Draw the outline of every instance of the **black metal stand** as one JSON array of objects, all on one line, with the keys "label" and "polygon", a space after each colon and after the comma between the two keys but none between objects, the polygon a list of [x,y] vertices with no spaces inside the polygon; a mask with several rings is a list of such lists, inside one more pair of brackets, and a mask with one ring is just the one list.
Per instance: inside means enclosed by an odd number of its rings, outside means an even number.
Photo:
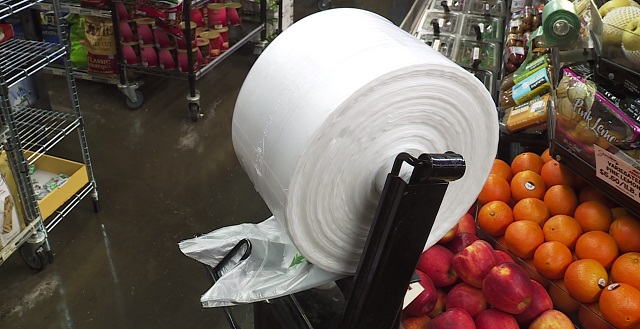
[{"label": "black metal stand", "polygon": [[[254,304],[254,329],[301,329],[305,328],[378,329],[395,329],[399,327],[402,302],[418,261],[433,225],[449,182],[461,178],[465,171],[465,162],[461,155],[449,152],[444,154],[423,154],[417,159],[406,153],[399,154],[394,163],[391,173],[388,174],[379,204],[356,272],[353,277],[341,280],[338,284],[345,298],[344,307],[336,309],[335,305],[324,309],[337,314],[318,314],[324,305],[314,296],[314,310],[307,310],[302,305],[303,294],[297,294]],[[414,167],[411,177],[407,183],[399,176],[401,167],[405,163]],[[308,311],[316,313],[314,318],[304,313]]]}]

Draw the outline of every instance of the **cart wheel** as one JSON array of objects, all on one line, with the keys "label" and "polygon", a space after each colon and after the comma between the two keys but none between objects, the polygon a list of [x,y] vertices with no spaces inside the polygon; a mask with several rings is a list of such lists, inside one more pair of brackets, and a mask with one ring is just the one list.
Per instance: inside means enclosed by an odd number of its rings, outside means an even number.
[{"label": "cart wheel", "polygon": [[44,249],[40,246],[35,253],[31,251],[31,249],[28,245],[24,244],[19,248],[19,252],[23,260],[28,266],[34,270],[39,271],[43,269],[45,263],[43,257],[45,255],[41,256],[39,252]]},{"label": "cart wheel", "polygon": [[143,93],[138,90],[135,91],[135,92],[137,99],[137,101],[135,102],[131,101],[127,96],[125,99],[127,105],[130,109],[134,110],[138,108],[143,104],[144,100]]},{"label": "cart wheel", "polygon": [[95,213],[99,213],[100,211],[100,205],[99,200],[95,199],[91,200],[93,201],[93,208]]},{"label": "cart wheel", "polygon": [[331,1],[329,0],[318,0],[317,2],[317,6],[320,11],[326,10],[331,8]]},{"label": "cart wheel", "polygon": [[193,122],[197,122],[199,118],[200,114],[200,108],[198,104],[194,103],[190,103],[189,106],[190,117]]}]

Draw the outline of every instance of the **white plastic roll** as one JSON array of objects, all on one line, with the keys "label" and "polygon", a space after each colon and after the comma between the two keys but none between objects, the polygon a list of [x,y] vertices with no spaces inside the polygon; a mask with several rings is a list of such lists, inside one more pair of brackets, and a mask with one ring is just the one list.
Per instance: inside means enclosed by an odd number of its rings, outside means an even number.
[{"label": "white plastic roll", "polygon": [[416,157],[423,153],[457,152],[465,158],[467,166],[464,177],[450,184],[425,248],[434,244],[451,229],[474,202],[488,176],[496,153],[498,140],[498,120],[493,100],[481,82],[451,61],[378,15],[358,9],[334,9],[312,15],[298,22],[275,39],[257,60],[244,82],[236,103],[232,128],[234,148],[241,163],[257,190],[280,223],[286,228],[295,245],[308,260],[326,270],[349,275],[355,272],[386,177],[397,154],[406,151]]}]

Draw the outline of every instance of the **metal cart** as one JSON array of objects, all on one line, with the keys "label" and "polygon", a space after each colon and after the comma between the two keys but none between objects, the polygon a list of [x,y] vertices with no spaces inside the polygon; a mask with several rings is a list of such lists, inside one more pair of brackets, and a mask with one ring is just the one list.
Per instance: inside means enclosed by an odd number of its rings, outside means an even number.
[{"label": "metal cart", "polygon": [[[244,21],[241,26],[234,27],[235,33],[230,33],[230,39],[234,35],[240,39],[232,40],[229,49],[223,52],[217,57],[195,71],[191,47],[186,47],[189,72],[181,72],[177,70],[166,70],[156,67],[146,67],[138,64],[134,65],[124,63],[120,42],[119,19],[117,14],[112,15],[114,22],[114,29],[116,37],[117,55],[120,62],[120,81],[118,85],[128,98],[127,103],[131,108],[142,105],[143,95],[137,88],[137,84],[128,83],[127,72],[134,72],[142,74],[149,74],[167,78],[172,78],[188,80],[189,92],[187,96],[188,109],[191,120],[195,123],[202,116],[200,102],[200,92],[196,88],[196,81],[202,77],[244,45],[259,35],[261,35],[259,47],[264,47],[266,38],[267,0],[260,0],[260,19],[258,23]],[[188,46],[193,41],[189,28],[191,20],[191,9],[199,7],[209,2],[209,0],[184,0],[183,5],[183,20],[185,28],[182,32],[185,38],[185,42]],[[111,1],[111,11],[115,13],[115,1]]]},{"label": "metal cart", "polygon": [[[12,39],[0,45],[0,83],[2,134],[2,143],[7,155],[7,159],[17,185],[18,195],[22,204],[26,228],[0,252],[0,264],[18,248],[27,265],[38,271],[54,259],[46,236],[85,196],[91,195],[95,212],[99,211],[98,193],[90,158],[83,118],[80,109],[76,86],[69,57],[70,45],[62,24],[60,2],[54,0],[52,7],[54,12],[58,35],[62,41],[61,45],[37,41]],[[34,189],[29,167],[45,156],[45,154],[74,131],[77,132],[88,182],[76,191],[54,212],[44,221]],[[12,107],[9,98],[9,88],[25,78],[41,71],[56,60],[62,60],[72,107],[71,112],[65,112],[27,107]],[[25,9],[37,3],[31,1],[1,0],[0,5],[0,19]]]}]

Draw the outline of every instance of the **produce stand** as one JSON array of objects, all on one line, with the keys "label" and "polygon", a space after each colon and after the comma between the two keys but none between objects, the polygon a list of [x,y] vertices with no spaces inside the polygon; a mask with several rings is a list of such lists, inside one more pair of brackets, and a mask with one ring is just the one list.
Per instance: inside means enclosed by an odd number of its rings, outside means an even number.
[{"label": "produce stand", "polygon": [[[2,177],[16,185],[16,192],[12,192],[9,184],[9,194],[17,201],[11,202],[5,196],[4,211],[5,224],[9,215],[15,215],[8,206],[14,205],[18,207],[17,213],[25,227],[7,243],[0,253],[0,264],[17,249],[29,267],[39,270],[52,261],[53,257],[46,235],[86,196],[91,195],[95,211],[99,211],[98,193],[91,162],[83,119],[79,104],[76,86],[71,67],[69,42],[62,28],[61,7],[56,0],[52,6],[57,27],[57,36],[63,41],[59,44],[12,38],[0,44],[0,91],[2,98],[2,127],[1,140],[11,174]],[[62,60],[72,109],[68,112],[11,105],[8,98],[8,89],[22,80],[41,71],[54,62]],[[61,141],[74,132],[78,134],[83,163],[79,163],[50,156],[46,154]],[[0,19],[37,4],[39,2],[13,1],[3,1],[0,8],[4,8]],[[46,173],[44,177],[58,177],[54,180],[40,182],[35,179],[36,175],[43,175],[44,168],[55,173]],[[77,169],[72,172],[60,173],[70,166]],[[15,229],[16,225],[9,225]],[[46,186],[46,192],[42,189]]]}]

